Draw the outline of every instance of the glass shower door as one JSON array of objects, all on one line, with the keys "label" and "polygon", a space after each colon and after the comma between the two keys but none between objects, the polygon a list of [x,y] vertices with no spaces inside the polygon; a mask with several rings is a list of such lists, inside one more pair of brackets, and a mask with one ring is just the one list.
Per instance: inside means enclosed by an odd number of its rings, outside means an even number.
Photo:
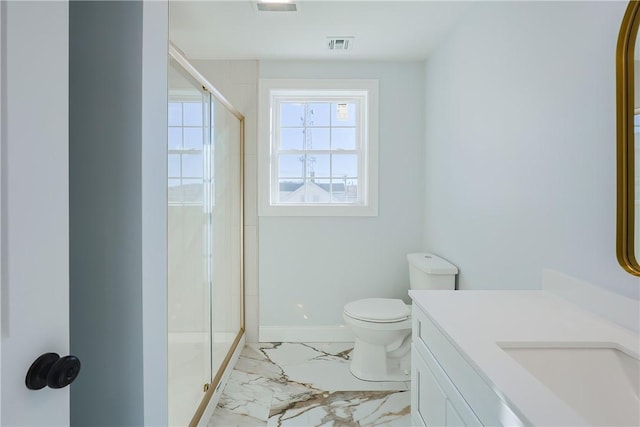
[{"label": "glass shower door", "polygon": [[213,396],[221,391],[219,386],[224,373],[232,369],[232,359],[244,342],[243,263],[243,182],[243,116],[171,45],[169,76],[168,217],[169,269],[168,273],[169,347],[169,425],[195,426],[201,423]]},{"label": "glass shower door", "polygon": [[212,376],[211,357],[211,312],[212,250],[211,238],[212,216],[211,172],[210,95],[172,59],[169,66],[168,144],[168,329],[169,425],[188,426],[201,401]]},{"label": "glass shower door", "polygon": [[212,372],[219,372],[243,328],[242,279],[242,186],[241,155],[242,123],[225,105],[212,96],[212,119],[213,181],[212,191],[214,203],[212,220],[213,264],[212,321],[213,334],[212,361]]}]

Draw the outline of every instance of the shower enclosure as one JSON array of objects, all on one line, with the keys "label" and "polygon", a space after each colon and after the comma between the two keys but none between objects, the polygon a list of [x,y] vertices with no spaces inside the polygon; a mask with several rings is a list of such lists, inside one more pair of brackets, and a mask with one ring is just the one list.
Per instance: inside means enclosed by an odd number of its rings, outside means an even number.
[{"label": "shower enclosure", "polygon": [[243,116],[226,101],[223,96],[200,75],[174,46],[170,47],[168,102],[168,327],[169,424],[182,426],[199,424],[211,399],[234,352],[244,342],[242,218],[242,172]]}]

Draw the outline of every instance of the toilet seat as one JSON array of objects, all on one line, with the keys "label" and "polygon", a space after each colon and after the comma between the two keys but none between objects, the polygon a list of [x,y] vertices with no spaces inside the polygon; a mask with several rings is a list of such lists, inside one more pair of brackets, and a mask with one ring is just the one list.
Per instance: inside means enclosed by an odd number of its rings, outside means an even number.
[{"label": "toilet seat", "polygon": [[368,322],[385,323],[400,322],[409,318],[412,310],[401,299],[379,298],[369,298],[351,302],[345,305],[344,310],[344,314],[354,319]]}]

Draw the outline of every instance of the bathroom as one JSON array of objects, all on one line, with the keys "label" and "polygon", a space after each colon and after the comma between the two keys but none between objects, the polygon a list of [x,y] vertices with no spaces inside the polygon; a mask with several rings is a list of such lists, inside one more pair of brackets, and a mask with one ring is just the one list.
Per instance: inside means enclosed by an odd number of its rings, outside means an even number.
[{"label": "bathroom", "polygon": [[[195,67],[245,115],[245,321],[247,342],[268,341],[336,342],[348,339],[342,324],[342,309],[347,302],[372,296],[407,299],[409,278],[406,255],[413,252],[431,252],[442,256],[459,268],[455,286],[461,290],[528,290],[540,288],[544,270],[553,270],[637,300],[640,280],[622,270],[616,259],[615,49],[620,25],[627,4],[623,2],[479,2],[450,4],[431,2],[429,14],[445,13],[440,19],[451,26],[422,50],[422,56],[392,57],[393,42],[376,58],[347,59],[350,52],[335,53],[343,59],[305,57],[205,58],[176,34],[175,44],[191,59]],[[375,79],[379,81],[379,126],[378,215],[370,217],[299,217],[258,216],[258,80],[262,78]],[[140,402],[165,394],[146,383],[135,390]],[[335,28],[325,36],[350,36],[350,28]],[[355,33],[353,54],[367,42]],[[301,15],[312,10],[312,3],[300,2]],[[78,384],[77,393],[87,390],[90,384]],[[131,420],[141,415],[137,409],[131,408]],[[213,1],[201,7],[226,7]],[[155,362],[135,359],[139,367]],[[200,21],[211,23],[213,18],[200,16]],[[242,28],[241,22],[230,21],[230,25]],[[366,13],[377,11],[376,1]],[[130,322],[146,331],[136,319]]]}]

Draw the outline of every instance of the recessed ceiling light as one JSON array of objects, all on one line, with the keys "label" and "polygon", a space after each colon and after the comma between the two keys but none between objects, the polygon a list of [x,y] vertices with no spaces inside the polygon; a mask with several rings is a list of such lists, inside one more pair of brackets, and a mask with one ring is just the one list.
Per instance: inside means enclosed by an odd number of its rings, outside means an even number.
[{"label": "recessed ceiling light", "polygon": [[297,7],[293,0],[261,0],[257,2],[257,8],[259,11],[272,12],[297,12]]}]

